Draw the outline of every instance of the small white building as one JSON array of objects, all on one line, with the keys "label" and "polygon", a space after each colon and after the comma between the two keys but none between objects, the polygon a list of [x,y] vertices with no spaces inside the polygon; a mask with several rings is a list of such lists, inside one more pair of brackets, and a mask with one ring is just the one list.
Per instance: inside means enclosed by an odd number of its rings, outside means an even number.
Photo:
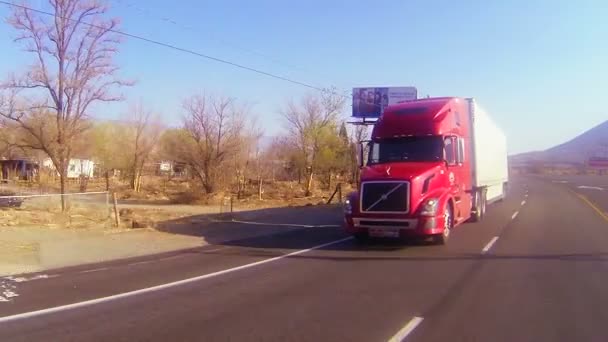
[{"label": "small white building", "polygon": [[173,168],[173,162],[169,161],[161,161],[159,164],[159,171],[162,172],[171,172]]},{"label": "small white building", "polygon": [[[68,166],[67,175],[68,178],[78,178],[82,176],[89,178],[91,178],[94,176],[94,172],[95,164],[92,160],[72,158],[69,162]],[[55,169],[55,168],[51,159],[49,157],[43,161],[43,166],[51,169]]]}]

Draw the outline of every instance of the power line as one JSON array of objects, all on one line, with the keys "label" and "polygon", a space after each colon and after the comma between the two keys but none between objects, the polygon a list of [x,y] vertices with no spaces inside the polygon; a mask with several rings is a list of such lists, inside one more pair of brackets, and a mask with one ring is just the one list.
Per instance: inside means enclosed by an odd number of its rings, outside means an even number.
[{"label": "power line", "polygon": [[[185,25],[170,17],[157,15],[148,9],[123,0],[114,0],[114,1],[134,10],[139,13],[150,18],[174,25],[174,26],[194,33],[201,34],[201,31],[192,26]],[[210,34],[206,34],[207,37],[221,44],[240,51],[266,59],[271,62],[281,65],[288,68],[302,72],[310,72],[310,70],[285,62],[266,54],[234,44],[218,38]]]},{"label": "power line", "polygon": [[[283,76],[275,74],[220,58],[212,56],[192,50],[180,47],[170,44],[133,34],[124,31],[113,29],[107,31],[134,39],[171,49],[189,54],[245,70],[269,77],[316,90],[322,92],[328,92],[328,90],[308,83]],[[23,9],[42,14],[71,21],[78,22],[76,19],[59,16],[53,13],[37,9],[0,0],[0,4]],[[91,23],[80,21],[80,23],[88,26],[105,30],[107,28]],[[330,93],[341,96],[348,97],[344,95],[329,91]]]}]

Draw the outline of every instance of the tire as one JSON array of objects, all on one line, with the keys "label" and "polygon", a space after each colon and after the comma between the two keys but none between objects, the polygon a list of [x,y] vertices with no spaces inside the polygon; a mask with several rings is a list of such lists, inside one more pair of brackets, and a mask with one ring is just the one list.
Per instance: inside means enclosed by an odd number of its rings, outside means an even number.
[{"label": "tire", "polygon": [[482,190],[481,195],[481,219],[485,218],[487,206],[487,198],[486,191],[484,190]]},{"label": "tire", "polygon": [[442,234],[436,235],[434,236],[434,240],[435,244],[440,245],[446,245],[448,241],[452,231],[453,227],[453,213],[452,209],[450,205],[446,205],[444,213],[444,230]]},{"label": "tire", "polygon": [[506,199],[508,188],[508,183],[504,182],[502,186],[502,194],[500,198],[497,202],[502,202]]},{"label": "tire", "polygon": [[484,190],[480,190],[476,193],[475,198],[475,211],[471,217],[470,221],[473,222],[481,222],[485,215],[487,202],[486,199],[486,193]]}]

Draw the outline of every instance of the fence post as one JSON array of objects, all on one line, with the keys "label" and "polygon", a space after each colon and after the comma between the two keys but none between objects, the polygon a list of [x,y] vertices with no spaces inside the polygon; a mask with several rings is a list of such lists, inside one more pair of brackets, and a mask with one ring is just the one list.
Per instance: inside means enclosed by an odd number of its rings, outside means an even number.
[{"label": "fence post", "polygon": [[109,191],[110,189],[110,181],[109,172],[107,169],[105,172],[105,179],[106,187],[106,191]]},{"label": "fence post", "polygon": [[342,196],[342,191],[341,184],[343,183],[339,183],[337,184],[338,188],[338,197],[339,203],[343,203]]},{"label": "fence post", "polygon": [[109,217],[110,219],[112,210],[110,206],[110,193],[108,192],[106,192],[106,210],[108,210],[108,219]]},{"label": "fence post", "polygon": [[120,223],[120,218],[117,203],[117,197],[115,192],[114,191],[112,195],[113,197],[113,205],[115,216],[115,223],[116,227],[119,227]]}]

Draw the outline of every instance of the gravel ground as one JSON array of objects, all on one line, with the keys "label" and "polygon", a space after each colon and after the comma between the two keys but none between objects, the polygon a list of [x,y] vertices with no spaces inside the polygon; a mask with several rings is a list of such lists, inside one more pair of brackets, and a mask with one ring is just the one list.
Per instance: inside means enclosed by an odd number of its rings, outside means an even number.
[{"label": "gravel ground", "polygon": [[123,232],[91,230],[87,231],[80,231],[31,227],[9,227],[0,230],[0,275],[6,275],[33,272],[55,268],[158,253],[180,249],[201,246],[205,244],[204,240],[198,237],[165,233],[149,230],[136,230]]}]

